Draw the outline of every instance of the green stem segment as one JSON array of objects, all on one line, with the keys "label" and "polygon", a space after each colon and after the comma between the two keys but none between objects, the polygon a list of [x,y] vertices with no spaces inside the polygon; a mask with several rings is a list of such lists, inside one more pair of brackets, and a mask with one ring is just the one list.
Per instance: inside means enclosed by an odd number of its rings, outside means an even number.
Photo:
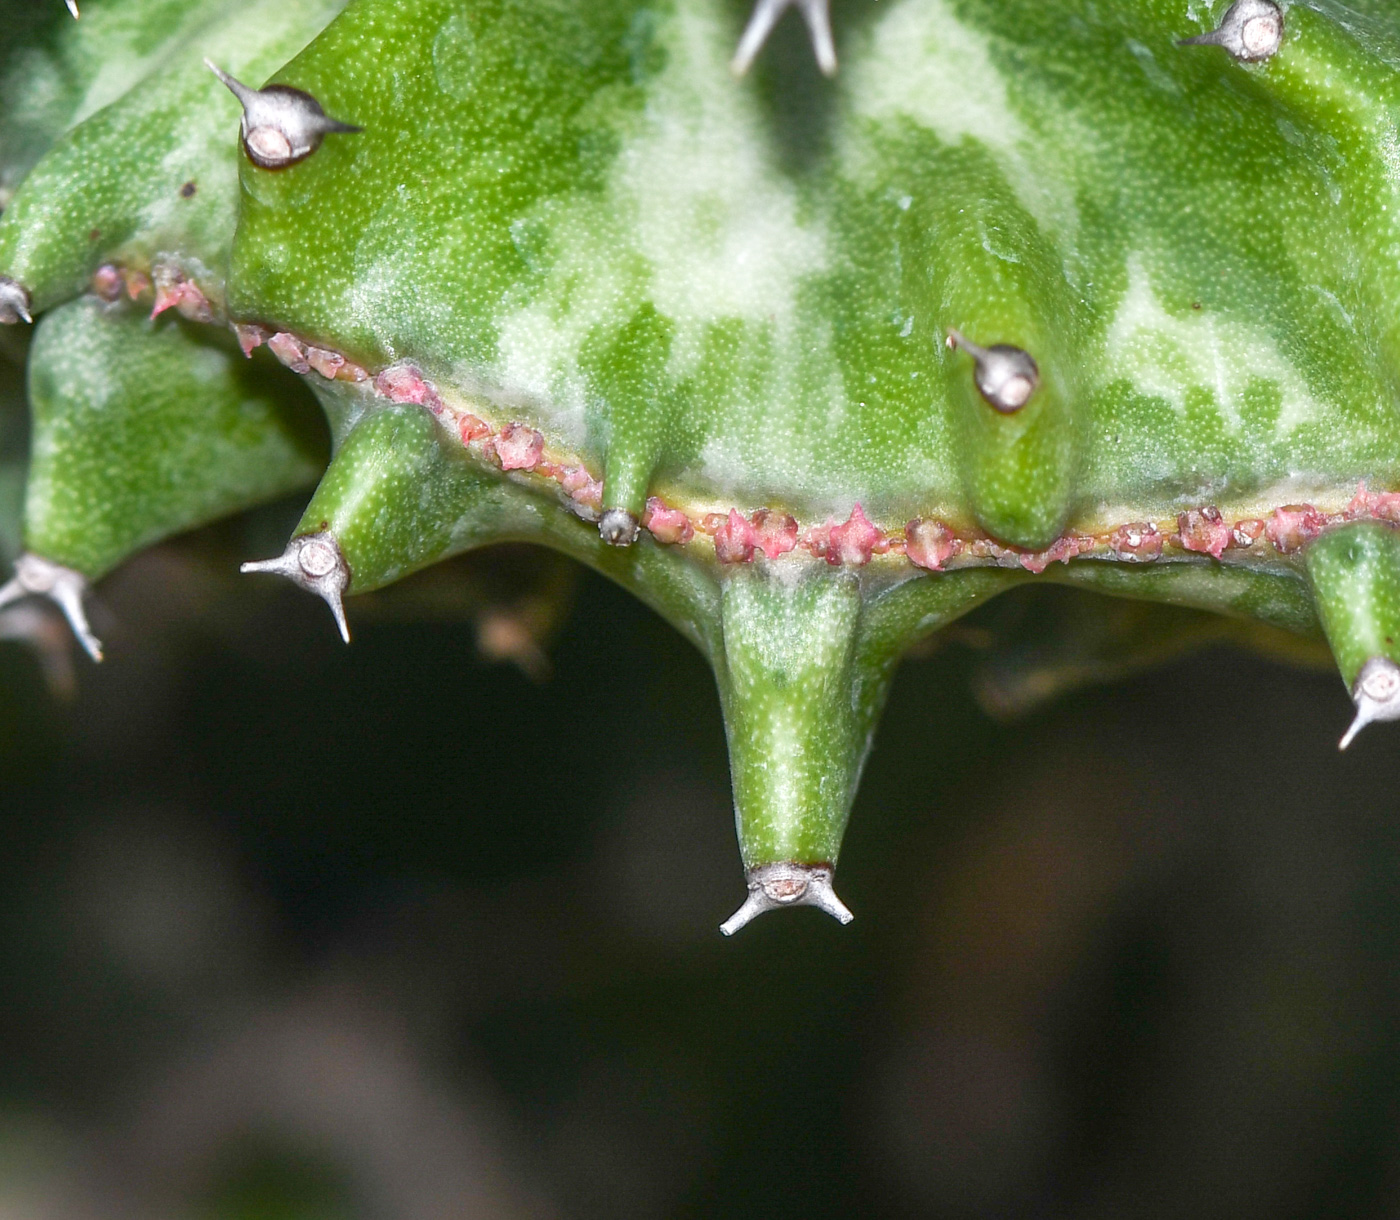
[{"label": "green stem segment", "polygon": [[51,311],[38,325],[31,354],[32,456],[25,509],[25,544],[30,551],[96,580],[136,551],[160,539],[294,491],[312,482],[324,461],[325,432],[311,399],[299,385],[284,381],[261,361],[246,362],[229,336],[166,319],[156,324],[88,297]]},{"label": "green stem segment", "polygon": [[817,565],[778,572],[758,563],[732,569],[723,577],[721,652],[713,657],[728,735],[737,831],[750,892],[747,902],[722,929],[729,935],[764,910],[789,905],[815,905],[846,923],[851,916],[831,890],[831,881],[854,796],[898,658],[914,639],[940,628],[1017,578],[1015,573],[979,571],[918,577],[879,592],[864,588],[855,572],[834,575]]}]

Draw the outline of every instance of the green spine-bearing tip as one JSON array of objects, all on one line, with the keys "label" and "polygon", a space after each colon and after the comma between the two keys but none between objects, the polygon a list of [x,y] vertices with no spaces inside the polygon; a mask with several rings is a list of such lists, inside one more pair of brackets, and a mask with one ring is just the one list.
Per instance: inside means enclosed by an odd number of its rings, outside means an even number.
[{"label": "green spine-bearing tip", "polygon": [[1400,555],[1400,530],[1378,522],[1361,522],[1336,529],[1315,540],[1306,551],[1306,563],[1323,626],[1340,671],[1356,705],[1356,717],[1340,744],[1344,749],[1366,724],[1400,718]]},{"label": "green spine-bearing tip", "polygon": [[730,749],[736,820],[742,858],[750,884],[750,900],[723,928],[730,935],[768,905],[815,904],[845,922],[851,917],[829,888],[853,796],[883,695],[862,707],[853,706],[856,651],[861,612],[860,586],[854,576],[833,580],[816,571],[805,576],[774,576],[761,567],[733,572],[725,581],[722,595],[723,654],[717,667]]}]

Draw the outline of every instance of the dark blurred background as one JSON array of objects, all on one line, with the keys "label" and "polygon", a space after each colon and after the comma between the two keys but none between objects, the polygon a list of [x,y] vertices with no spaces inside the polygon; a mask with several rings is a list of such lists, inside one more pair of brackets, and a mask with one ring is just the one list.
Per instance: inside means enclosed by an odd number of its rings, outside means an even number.
[{"label": "dark blurred background", "polygon": [[78,667],[71,697],[29,644],[0,644],[0,976],[0,1215],[7,1217],[647,1217],[1384,1216],[1400,1205],[1400,826],[1400,734],[1381,726],[1338,755],[1349,706],[1338,680],[1217,648],[1112,686],[1082,689],[1006,725],[988,718],[977,632],[995,626],[995,603],[953,643],[901,670],[852,820],[838,882],[857,919],[848,929],[808,909],[765,917],[728,942],[716,930],[742,896],[717,698],[705,663],[681,638],[618,589],[585,574],[544,674],[486,662],[467,621],[414,622],[424,593],[406,585],[406,614],[351,602],[354,646],[342,646],[322,604],[274,581],[234,576],[236,556],[276,552],[298,509],[288,504],[147,553],[102,585],[98,613],[110,660]]}]

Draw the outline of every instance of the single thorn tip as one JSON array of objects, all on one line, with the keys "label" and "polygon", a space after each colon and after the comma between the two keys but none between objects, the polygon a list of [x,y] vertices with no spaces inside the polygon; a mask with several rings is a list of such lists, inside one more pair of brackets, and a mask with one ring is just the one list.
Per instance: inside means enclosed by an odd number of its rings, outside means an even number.
[{"label": "single thorn tip", "polygon": [[806,23],[817,63],[821,71],[828,77],[834,76],[838,67],[829,15],[829,0],[756,0],[754,9],[729,66],[734,75],[739,78],[746,74],[774,28],[788,7],[797,7]]},{"label": "single thorn tip", "polygon": [[844,925],[850,923],[854,917],[833,891],[833,867],[824,864],[812,865],[785,862],[758,866],[746,872],[748,895],[739,909],[719,927],[724,936],[731,936],[766,911],[795,906],[812,906],[827,913]]},{"label": "single thorn tip", "polygon": [[269,573],[284,576],[303,589],[321,597],[330,607],[343,641],[349,644],[350,634],[343,604],[343,596],[350,583],[350,571],[337,542],[328,532],[294,537],[282,555],[269,560],[245,562],[239,570],[243,573]]},{"label": "single thorn tip", "polygon": [[1177,41],[1180,46],[1220,46],[1238,61],[1253,63],[1265,61],[1277,52],[1282,42],[1284,23],[1282,9],[1272,0],[1235,0],[1216,29]]},{"label": "single thorn tip", "polygon": [[101,662],[103,658],[102,645],[90,628],[82,601],[89,589],[87,578],[77,571],[30,553],[24,553],[15,561],[13,578],[0,589],[0,608],[28,596],[48,597],[62,611],[75,637],[94,662]]},{"label": "single thorn tip", "polygon": [[80,16],[77,0],[66,0],[67,7],[74,19],[78,19]]},{"label": "single thorn tip", "polygon": [[13,324],[21,320],[27,323],[32,323],[31,300],[29,292],[21,285],[8,277],[0,276],[0,323]]},{"label": "single thorn tip", "polygon": [[1371,723],[1400,720],[1400,666],[1385,656],[1372,656],[1363,665],[1353,685],[1352,696],[1357,709],[1355,718],[1339,743],[1339,749],[1345,750],[1361,730]]}]

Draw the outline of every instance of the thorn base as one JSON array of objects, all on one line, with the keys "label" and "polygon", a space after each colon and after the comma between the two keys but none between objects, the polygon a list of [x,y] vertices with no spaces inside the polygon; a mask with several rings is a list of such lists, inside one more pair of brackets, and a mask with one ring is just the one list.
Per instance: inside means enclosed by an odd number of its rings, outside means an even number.
[{"label": "thorn base", "polygon": [[739,909],[719,927],[724,936],[731,936],[761,914],[767,911],[796,906],[813,906],[827,913],[844,925],[851,922],[854,916],[835,894],[833,887],[833,868],[828,865],[810,865],[785,862],[758,866],[745,872],[749,895]]},{"label": "thorn base", "polygon": [[338,543],[328,532],[294,537],[282,555],[271,560],[247,562],[241,565],[241,573],[270,573],[284,576],[303,589],[321,597],[330,607],[343,640],[348,644],[350,637],[342,599],[350,581],[350,571]]},{"label": "thorn base", "polygon": [[0,608],[28,596],[46,597],[55,603],[63,613],[78,641],[95,663],[103,660],[102,644],[90,629],[83,603],[89,584],[87,578],[77,571],[30,553],[24,553],[16,560],[13,578],[0,589]]},{"label": "thorn base", "polygon": [[1355,718],[1339,743],[1339,749],[1345,750],[1363,728],[1372,723],[1400,720],[1400,667],[1385,656],[1375,656],[1368,659],[1359,671],[1352,693],[1357,709]]}]

